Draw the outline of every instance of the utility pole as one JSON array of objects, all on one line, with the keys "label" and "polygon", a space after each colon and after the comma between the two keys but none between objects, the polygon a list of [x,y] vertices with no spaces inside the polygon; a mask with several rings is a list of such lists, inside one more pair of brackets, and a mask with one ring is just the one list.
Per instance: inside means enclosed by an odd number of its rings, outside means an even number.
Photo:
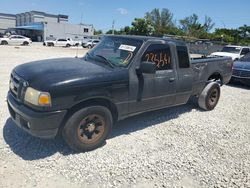
[{"label": "utility pole", "polygon": [[114,30],[115,20],[113,20],[112,25],[112,33],[114,36]]},{"label": "utility pole", "polygon": [[82,25],[82,23],[83,13],[81,13],[81,18],[80,25]]},{"label": "utility pole", "polygon": [[[83,13],[81,13],[81,20],[79,26],[79,31],[77,35],[77,40],[79,41],[81,37],[78,36],[82,36],[81,35],[82,21]],[[80,45],[82,44],[78,44],[77,47],[76,54],[75,58],[78,58],[78,49],[79,45]]]}]

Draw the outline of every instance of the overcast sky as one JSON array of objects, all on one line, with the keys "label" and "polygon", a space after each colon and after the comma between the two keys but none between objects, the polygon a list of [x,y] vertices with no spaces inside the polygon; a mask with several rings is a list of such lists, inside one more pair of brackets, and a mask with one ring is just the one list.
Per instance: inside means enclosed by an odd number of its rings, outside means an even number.
[{"label": "overcast sky", "polygon": [[201,21],[203,21],[205,16],[206,15],[210,16],[216,24],[215,27],[219,27],[236,28],[245,24],[250,25],[250,0],[176,0],[0,0],[0,12],[5,13],[19,13],[33,10],[42,11],[54,14],[64,14],[69,15],[69,19],[71,23],[80,23],[82,14],[83,23],[93,24],[96,29],[101,29],[105,31],[111,28],[112,22],[115,19],[115,28],[118,29],[127,25],[131,25],[131,23],[135,17],[143,17],[147,11],[150,11],[154,8],[168,8],[173,14],[177,24],[179,20],[194,13],[195,13],[199,16]]}]

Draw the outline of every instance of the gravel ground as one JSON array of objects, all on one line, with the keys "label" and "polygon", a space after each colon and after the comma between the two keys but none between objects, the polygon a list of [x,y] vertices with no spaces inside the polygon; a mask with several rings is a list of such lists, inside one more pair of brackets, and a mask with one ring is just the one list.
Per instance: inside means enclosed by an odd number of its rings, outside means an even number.
[{"label": "gravel ground", "polygon": [[[0,130],[0,183],[0,187],[73,187],[182,187],[250,187],[250,88],[234,85],[223,86],[221,98],[215,110],[208,112],[201,111],[191,101],[186,105],[144,114],[119,122],[104,146],[91,152],[83,153],[74,153],[60,139],[54,140],[43,140],[31,137],[15,126],[9,116],[5,100],[7,91],[10,71],[17,65],[33,60],[61,57],[75,57],[76,49],[42,47],[37,44],[26,47],[0,46],[1,67],[0,72]],[[78,52],[81,56],[87,51],[81,48]]]}]

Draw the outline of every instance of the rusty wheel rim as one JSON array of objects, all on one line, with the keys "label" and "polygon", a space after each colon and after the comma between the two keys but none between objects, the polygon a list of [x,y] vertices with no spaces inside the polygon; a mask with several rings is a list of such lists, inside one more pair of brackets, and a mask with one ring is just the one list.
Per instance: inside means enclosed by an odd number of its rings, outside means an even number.
[{"label": "rusty wheel rim", "polygon": [[219,93],[217,89],[213,89],[209,97],[209,104],[210,106],[214,106],[217,102]]},{"label": "rusty wheel rim", "polygon": [[78,137],[82,143],[88,144],[92,144],[96,142],[102,137],[104,133],[105,123],[104,117],[101,116],[96,114],[92,114],[87,116],[80,122],[77,132],[78,136]]}]

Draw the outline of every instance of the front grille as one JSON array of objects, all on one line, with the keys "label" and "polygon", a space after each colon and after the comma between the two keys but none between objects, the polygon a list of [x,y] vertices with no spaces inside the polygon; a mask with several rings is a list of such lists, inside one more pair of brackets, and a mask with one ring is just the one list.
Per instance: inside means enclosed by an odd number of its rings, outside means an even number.
[{"label": "front grille", "polygon": [[233,76],[238,77],[246,78],[250,78],[250,70],[240,69],[233,69]]},{"label": "front grille", "polygon": [[25,81],[23,79],[14,72],[11,73],[10,82],[10,89],[11,93],[14,97],[16,100],[21,101],[24,89],[24,86],[23,88]]}]

